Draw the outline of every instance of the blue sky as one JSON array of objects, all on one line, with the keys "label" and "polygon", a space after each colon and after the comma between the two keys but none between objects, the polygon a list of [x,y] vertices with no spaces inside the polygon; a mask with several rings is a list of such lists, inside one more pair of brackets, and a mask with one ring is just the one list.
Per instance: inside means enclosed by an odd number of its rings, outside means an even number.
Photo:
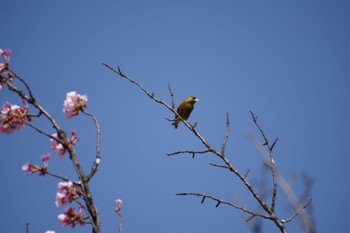
[{"label": "blue sky", "polygon": [[[95,129],[92,120],[82,115],[71,120],[63,119],[62,106],[66,93],[73,90],[88,95],[88,110],[96,115],[101,125],[102,134],[101,167],[90,184],[101,218],[102,232],[116,232],[118,219],[114,211],[114,199],[123,198],[124,232],[251,232],[244,220],[246,216],[234,209],[221,205],[218,209],[209,199],[202,205],[199,198],[174,196],[179,192],[199,192],[217,196],[255,210],[257,205],[236,177],[218,168],[207,165],[221,162],[211,155],[198,156],[194,159],[187,155],[168,157],[166,153],[178,150],[203,150],[201,143],[181,124],[176,131],[164,117],[172,117],[169,111],[153,102],[134,86],[102,66],[103,62],[115,67],[120,66],[123,72],[131,76],[158,97],[170,102],[167,84],[171,84],[177,103],[189,95],[196,95],[200,100],[189,120],[198,122],[197,131],[219,150],[225,133],[225,113],[230,113],[231,133],[226,151],[228,158],[241,172],[251,168],[250,180],[257,183],[263,177],[261,160],[246,136],[249,131],[261,139],[250,117],[249,109],[255,113],[270,140],[280,138],[274,152],[278,168],[287,179],[293,181],[296,194],[302,193],[302,174],[307,173],[315,180],[313,192],[313,210],[318,232],[341,232],[346,229],[348,198],[350,194],[348,165],[349,161],[348,143],[350,128],[348,119],[349,111],[350,18],[349,1],[106,1],[13,1],[1,2],[3,22],[0,37],[0,48],[12,48],[11,67],[29,83],[38,100],[56,119],[65,130],[75,129],[82,138],[76,147],[81,164],[88,170],[94,158]],[[0,144],[3,160],[0,166],[2,189],[0,201],[3,211],[2,230],[10,233],[25,232],[25,222],[30,222],[30,232],[91,232],[90,226],[74,229],[61,227],[56,218],[63,210],[55,207],[54,203],[58,180],[50,177],[29,176],[21,171],[21,165],[29,161],[38,163],[41,155],[50,152],[53,156],[49,166],[53,172],[75,178],[73,169],[68,159],[61,161],[50,150],[49,140],[27,128],[10,136],[0,134]],[[280,190],[277,201],[279,217],[288,218],[291,214],[284,196]],[[0,92],[1,104],[7,101],[19,103],[16,95],[4,90]],[[289,232],[300,232],[300,224],[296,221],[286,225]],[[278,232],[273,224],[264,221],[264,232]],[[52,129],[45,120],[34,122],[51,133]]]}]

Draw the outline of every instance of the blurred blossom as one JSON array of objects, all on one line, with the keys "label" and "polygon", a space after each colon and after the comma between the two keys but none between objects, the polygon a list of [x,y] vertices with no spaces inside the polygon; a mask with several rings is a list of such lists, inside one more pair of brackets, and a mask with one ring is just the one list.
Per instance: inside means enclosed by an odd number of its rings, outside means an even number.
[{"label": "blurred blossom", "polygon": [[66,100],[65,100],[63,105],[64,105],[63,111],[66,115],[66,118],[71,118],[77,115],[79,111],[84,109],[85,107],[86,109],[87,96],[78,94],[74,91],[73,91],[66,94]]},{"label": "blurred blossom", "polygon": [[66,182],[59,182],[58,186],[59,192],[56,193],[56,198],[55,205],[58,207],[60,207],[64,205],[72,202],[72,201],[77,199],[81,197],[81,192],[79,187],[75,185],[70,181]]},{"label": "blurred blossom", "polygon": [[12,105],[9,103],[5,103],[3,106],[2,110],[0,112],[0,118],[1,116],[0,123],[0,131],[5,133],[7,134],[11,134],[17,130],[19,130],[23,128],[25,123],[29,121],[30,121],[30,117],[26,116],[28,115],[28,106],[26,105],[22,107],[21,107],[17,105]]},{"label": "blurred blossom", "polygon": [[1,91],[4,82],[12,82],[13,78],[13,76],[11,72],[7,69],[9,65],[9,62],[10,56],[12,53],[12,51],[8,49],[2,50],[1,48],[0,51],[0,56],[4,56],[5,60],[5,63],[0,63],[0,75],[1,73],[0,80],[0,89]]},{"label": "blurred blossom", "polygon": [[4,50],[0,49],[0,56],[4,56],[5,58],[11,56],[12,52],[10,49],[6,49]]},{"label": "blurred blossom", "polygon": [[123,204],[123,201],[121,199],[117,199],[116,201],[115,199],[116,206],[115,210],[116,212],[120,212],[122,204]]},{"label": "blurred blossom", "polygon": [[57,192],[56,195],[56,199],[55,203],[56,207],[60,207],[68,203],[70,203],[68,196],[67,197],[66,192],[60,193],[62,192]]},{"label": "blurred blossom", "polygon": [[[52,150],[58,155],[60,159],[63,159],[64,157],[64,153],[65,155],[66,150],[63,145],[56,140],[52,139],[50,139],[51,147]],[[51,135],[55,138],[59,138],[57,136],[57,133],[55,133]]]},{"label": "blurred blossom", "polygon": [[71,225],[69,226],[74,227],[78,224],[82,226],[85,224],[85,219],[83,215],[81,210],[78,212],[75,211],[74,207],[68,207],[63,214],[58,215],[58,219],[60,223],[64,226],[66,226]]},{"label": "blurred blossom", "polygon": [[49,160],[50,158],[50,154],[46,154],[41,157],[42,162],[45,162]]},{"label": "blurred blossom", "polygon": [[27,163],[22,166],[22,169],[23,171],[27,171],[29,175],[33,174],[34,173],[38,170],[36,166],[37,165],[34,165],[28,162],[29,163]]}]

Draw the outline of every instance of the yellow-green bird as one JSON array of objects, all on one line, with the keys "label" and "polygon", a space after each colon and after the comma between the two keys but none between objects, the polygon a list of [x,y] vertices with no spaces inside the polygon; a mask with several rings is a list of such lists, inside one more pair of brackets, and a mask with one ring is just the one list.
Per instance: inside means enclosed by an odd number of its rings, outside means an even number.
[{"label": "yellow-green bird", "polygon": [[[193,96],[189,96],[179,105],[177,109],[177,113],[180,115],[183,120],[187,120],[189,117],[191,113],[194,108],[194,104],[199,101],[199,99]],[[176,115],[175,117],[175,121],[171,124],[174,125],[176,129],[181,121]]]}]

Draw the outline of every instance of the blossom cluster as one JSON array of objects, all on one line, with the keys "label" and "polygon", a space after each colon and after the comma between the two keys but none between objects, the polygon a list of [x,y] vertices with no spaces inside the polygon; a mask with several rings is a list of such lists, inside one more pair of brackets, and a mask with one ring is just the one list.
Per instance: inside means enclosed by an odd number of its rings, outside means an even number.
[{"label": "blossom cluster", "polygon": [[[58,208],[82,197],[83,194],[79,186],[75,185],[72,181],[67,181],[69,182],[61,182],[57,185],[59,190],[56,195],[56,199],[55,204]],[[85,219],[83,215],[82,210],[83,207],[79,206],[79,211],[75,211],[74,207],[70,206],[71,207],[66,208],[65,212],[61,214],[58,215],[58,219],[60,223],[64,226],[66,226],[71,225],[69,226],[74,227],[78,224],[81,225],[81,226],[85,224]]]},{"label": "blossom cluster", "polygon": [[70,181],[66,182],[61,182],[58,184],[58,188],[59,190],[56,195],[56,199],[55,204],[57,207],[60,207],[66,204],[70,203],[74,200],[79,199],[82,195],[82,193],[79,187],[75,185]]},{"label": "blossom cluster", "polygon": [[63,105],[64,105],[63,111],[68,119],[78,115],[79,111],[84,109],[85,107],[86,109],[87,96],[78,94],[74,91],[72,91],[66,94],[66,98]]},{"label": "blossom cluster", "polygon": [[4,57],[5,59],[5,63],[0,62],[0,90],[2,90],[4,84],[9,83],[7,82],[12,82],[13,78],[13,74],[10,72],[8,68],[9,64],[9,60],[12,53],[12,51],[8,49],[2,50],[0,47],[0,57]]},{"label": "blossom cluster", "polygon": [[48,161],[50,158],[50,154],[46,154],[41,157],[41,161],[42,161],[44,165],[42,166],[35,164],[33,164],[29,162],[25,164],[22,166],[22,170],[27,172],[30,176],[31,175],[37,172],[38,172],[40,176],[44,176],[47,172],[48,166]]},{"label": "blossom cluster", "polygon": [[[77,210],[71,206],[67,207],[63,213],[58,215],[58,220],[62,225],[74,227],[77,225],[86,225],[86,218],[83,214],[84,207],[78,201],[84,194],[80,186],[70,181],[66,182],[60,182],[58,185],[58,191],[56,194],[55,205],[58,207],[68,204],[74,201],[80,205]],[[23,99],[23,107],[6,102],[0,109],[0,132],[11,134],[23,128],[25,124],[32,121],[32,116],[29,112],[29,107]],[[67,119],[77,116],[79,112],[84,110],[86,108],[87,96],[79,94],[72,90],[71,92],[67,93],[63,105],[63,111]],[[16,76],[9,66],[10,56],[12,55],[12,51],[8,49],[0,49],[0,92],[6,84],[11,91],[11,83]],[[67,149],[70,145],[74,145],[81,139],[74,130],[70,132],[72,136],[67,139],[65,135],[64,138],[59,137],[57,133],[51,135],[51,139],[50,141],[51,149],[58,155],[60,159],[63,159]],[[47,174],[52,176],[61,177],[48,171],[48,164],[51,157],[50,154],[46,154],[41,157],[42,164],[40,165],[28,162],[22,166],[22,170],[31,175],[37,172],[41,177]],[[29,125],[46,135],[49,136],[46,132],[44,132],[32,125]],[[48,230],[46,233],[55,233],[55,231]],[[120,211],[121,202],[118,206]]]},{"label": "blossom cluster", "polygon": [[31,117],[27,114],[29,109],[28,105],[23,105],[25,106],[21,107],[17,105],[13,105],[7,102],[3,106],[0,112],[0,132],[3,132],[7,134],[11,134],[17,130],[19,130],[24,127],[24,123],[31,121]]},{"label": "blossom cluster", "polygon": [[[49,140],[51,144],[51,149],[58,155],[60,159],[63,159],[64,157],[65,152],[66,154],[66,149],[62,144],[57,141],[58,137],[57,133],[55,133],[50,136],[54,137]],[[76,134],[75,130],[71,130],[71,138],[69,138],[67,139],[67,143],[73,145],[77,143],[80,139],[80,137]],[[53,138],[57,138],[55,139],[53,139]]]},{"label": "blossom cluster", "polygon": [[83,215],[82,211],[82,207],[79,208],[79,211],[77,211],[73,208],[75,207],[68,207],[65,211],[65,212],[57,216],[60,223],[64,226],[69,226],[74,227],[78,224],[82,226],[86,223],[86,221]]}]

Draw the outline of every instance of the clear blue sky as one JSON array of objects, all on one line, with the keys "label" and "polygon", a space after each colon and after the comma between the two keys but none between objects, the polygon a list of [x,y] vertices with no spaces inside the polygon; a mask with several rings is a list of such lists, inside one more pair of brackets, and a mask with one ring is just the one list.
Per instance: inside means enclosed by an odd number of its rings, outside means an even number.
[{"label": "clear blue sky", "polygon": [[[88,110],[98,116],[102,131],[102,157],[100,169],[90,185],[101,217],[102,232],[117,232],[117,217],[114,211],[114,199],[123,198],[124,233],[139,232],[203,232],[251,232],[241,212],[223,205],[218,208],[209,199],[202,205],[199,198],[174,196],[178,192],[201,192],[243,205],[254,210],[257,206],[238,179],[221,169],[208,166],[209,162],[219,163],[215,157],[207,155],[192,158],[186,155],[167,157],[165,153],[185,149],[203,150],[197,139],[182,125],[176,130],[163,118],[173,115],[146,97],[134,86],[103,67],[102,62],[118,67],[137,80],[158,97],[170,102],[167,83],[171,83],[177,103],[189,95],[196,95],[200,100],[190,118],[190,122],[198,121],[197,129],[212,145],[219,149],[225,132],[225,113],[229,112],[231,120],[231,134],[226,151],[228,157],[240,171],[251,169],[250,178],[253,183],[261,178],[261,160],[246,137],[247,131],[258,135],[248,112],[253,110],[271,141],[278,136],[279,140],[275,148],[275,159],[279,169],[287,179],[295,181],[296,194],[301,194],[301,174],[306,173],[315,179],[313,208],[318,232],[342,232],[346,229],[350,195],[348,167],[350,163],[349,155],[350,45],[350,3],[346,1],[237,1],[20,1],[1,1],[1,15],[0,48],[12,48],[11,67],[28,81],[39,101],[57,120],[65,130],[75,129],[82,138],[76,147],[78,156],[87,171],[94,158],[95,132],[92,121],[83,115],[71,120],[65,120],[61,109],[66,92],[74,90],[88,95]],[[0,205],[2,209],[1,226],[2,232],[13,233],[25,232],[25,223],[30,222],[30,233],[54,230],[58,233],[69,232],[91,232],[90,226],[74,229],[61,227],[56,217],[64,210],[54,206],[58,180],[50,177],[29,176],[21,171],[21,165],[29,161],[38,163],[41,155],[51,152],[50,170],[74,178],[73,168],[68,160],[60,161],[50,149],[49,140],[30,129],[26,128],[12,136],[0,135],[2,161],[0,167]],[[291,213],[281,191],[277,201],[279,217],[288,218]],[[18,97],[3,89],[0,93],[1,104],[8,100],[18,104]],[[288,232],[300,232],[300,224],[296,221],[287,225]],[[265,232],[278,232],[272,224],[264,223]],[[45,121],[35,122],[51,133],[51,128]]]}]

